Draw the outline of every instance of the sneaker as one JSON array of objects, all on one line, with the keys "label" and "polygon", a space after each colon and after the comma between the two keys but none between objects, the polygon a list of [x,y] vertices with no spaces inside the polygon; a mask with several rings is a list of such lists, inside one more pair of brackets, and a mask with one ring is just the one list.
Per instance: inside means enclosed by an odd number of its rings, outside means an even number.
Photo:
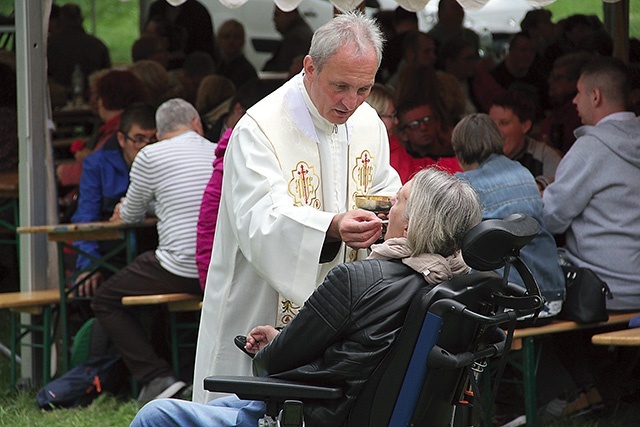
[{"label": "sneaker", "polygon": [[181,389],[185,387],[185,383],[177,379],[173,376],[167,376],[163,377],[159,377],[152,380],[143,386],[136,401],[141,405],[144,405],[152,400],[162,398],[169,398],[174,396],[179,393]]},{"label": "sneaker", "polygon": [[561,418],[572,418],[590,413],[591,409],[585,393],[581,392],[578,397],[570,402],[558,398],[554,399],[542,407],[540,411],[542,417]]},{"label": "sneaker", "polygon": [[585,392],[586,397],[589,404],[589,408],[594,411],[598,411],[603,410],[605,406],[602,398],[597,388],[592,386],[588,391]]}]

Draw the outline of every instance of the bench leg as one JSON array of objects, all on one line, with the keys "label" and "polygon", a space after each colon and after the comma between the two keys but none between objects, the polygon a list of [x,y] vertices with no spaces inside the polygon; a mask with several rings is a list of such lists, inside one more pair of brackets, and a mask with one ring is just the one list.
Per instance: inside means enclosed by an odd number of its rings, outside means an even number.
[{"label": "bench leg", "polygon": [[196,343],[192,343],[187,339],[185,341],[185,333],[187,337],[189,337],[188,331],[197,331],[199,327],[199,316],[194,316],[197,318],[193,321],[183,319],[181,321],[178,317],[180,313],[186,313],[188,312],[173,311],[169,311],[169,317],[170,341],[172,356],[172,367],[175,373],[178,377],[180,374],[180,348],[194,348]]},{"label": "bench leg", "polygon": [[523,378],[525,403],[526,423],[527,427],[537,427],[538,423],[536,387],[536,373],[537,369],[535,361],[534,342],[533,337],[526,337],[522,339],[523,347]]},{"label": "bench leg", "polygon": [[180,367],[179,358],[179,346],[177,328],[177,320],[176,313],[169,311],[170,340],[171,349],[172,355],[172,365],[174,373],[179,376]]},{"label": "bench leg", "polygon": [[43,308],[42,319],[42,376],[43,380],[42,385],[47,384],[51,378],[51,348],[55,338],[51,335],[53,334],[52,327],[52,309],[50,305]]},{"label": "bench leg", "polygon": [[[42,348],[42,385],[47,384],[51,379],[51,348],[55,339],[52,329],[52,307],[44,305],[40,321],[33,319],[37,316],[32,314],[31,323],[22,323],[20,319],[22,312],[14,311],[10,312],[11,355],[10,370],[10,387],[12,391],[16,389],[18,375],[17,356],[17,351],[21,344],[23,337],[31,334],[32,343],[27,345],[32,348]],[[41,332],[41,344],[34,342],[34,332]]]},{"label": "bench leg", "polygon": [[10,346],[11,350],[10,373],[10,388],[12,391],[15,390],[17,378],[17,355],[18,341],[19,331],[17,330],[19,322],[17,318],[20,314],[16,312],[10,311]]}]

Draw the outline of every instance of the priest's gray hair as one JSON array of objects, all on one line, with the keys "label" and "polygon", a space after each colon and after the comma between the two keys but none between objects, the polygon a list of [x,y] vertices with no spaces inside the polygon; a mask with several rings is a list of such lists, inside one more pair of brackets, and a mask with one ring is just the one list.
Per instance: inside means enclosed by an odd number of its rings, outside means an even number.
[{"label": "priest's gray hair", "polygon": [[467,181],[460,179],[445,172],[432,168],[428,168],[416,173],[411,182],[410,195],[405,213],[408,217],[407,239],[413,250],[412,256],[424,253],[439,254],[446,257],[451,255],[461,248],[465,234],[482,220],[481,204],[477,194]]},{"label": "priest's gray hair", "polygon": [[175,98],[167,101],[160,105],[157,110],[155,115],[156,119],[157,133],[161,138],[165,135],[184,128],[192,128],[192,123],[195,118],[199,117],[198,113],[194,106],[183,99]]},{"label": "priest's gray hair", "polygon": [[338,15],[328,22],[316,30],[313,36],[309,53],[318,71],[321,71],[327,59],[337,52],[342,46],[351,46],[355,48],[356,55],[365,55],[372,47],[375,51],[379,68],[382,58],[384,41],[384,37],[377,21],[359,12],[351,11]]},{"label": "priest's gray hair", "polygon": [[469,165],[476,163],[480,164],[492,154],[503,154],[503,147],[504,143],[499,128],[487,114],[478,113],[469,115],[460,120],[453,130],[451,139],[452,147],[459,161],[464,164]]}]

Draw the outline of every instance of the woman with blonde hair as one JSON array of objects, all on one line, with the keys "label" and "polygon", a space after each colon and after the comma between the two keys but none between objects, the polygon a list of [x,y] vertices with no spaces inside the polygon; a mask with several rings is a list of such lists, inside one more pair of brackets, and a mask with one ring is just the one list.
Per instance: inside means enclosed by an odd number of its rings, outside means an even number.
[{"label": "woman with blonde hair", "polygon": [[198,88],[195,107],[201,116],[205,129],[210,127],[215,121],[228,112],[231,100],[236,92],[236,88],[232,81],[225,77],[217,75],[207,75],[201,82]]},{"label": "woman with blonde hair", "polygon": [[173,78],[158,62],[150,60],[139,60],[132,65],[129,69],[143,84],[147,92],[149,104],[156,108],[164,102],[170,99],[177,98],[183,98],[185,93],[184,89],[180,82]]}]

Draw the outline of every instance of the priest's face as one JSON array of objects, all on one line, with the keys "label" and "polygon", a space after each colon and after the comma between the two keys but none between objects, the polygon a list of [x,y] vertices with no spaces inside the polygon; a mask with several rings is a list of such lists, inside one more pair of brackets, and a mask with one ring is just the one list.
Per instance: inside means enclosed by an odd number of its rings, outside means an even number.
[{"label": "priest's face", "polygon": [[405,215],[411,190],[411,180],[403,185],[396,195],[391,200],[392,206],[389,212],[389,221],[384,238],[386,240],[399,237],[406,237],[406,235],[408,224],[408,220]]},{"label": "priest's face", "polygon": [[333,124],[343,124],[367,98],[374,83],[378,64],[375,52],[372,48],[367,52],[357,55],[352,47],[348,45],[342,47],[333,55],[326,60],[321,70],[317,68],[310,56],[304,58],[305,86],[312,101],[321,116]]}]

